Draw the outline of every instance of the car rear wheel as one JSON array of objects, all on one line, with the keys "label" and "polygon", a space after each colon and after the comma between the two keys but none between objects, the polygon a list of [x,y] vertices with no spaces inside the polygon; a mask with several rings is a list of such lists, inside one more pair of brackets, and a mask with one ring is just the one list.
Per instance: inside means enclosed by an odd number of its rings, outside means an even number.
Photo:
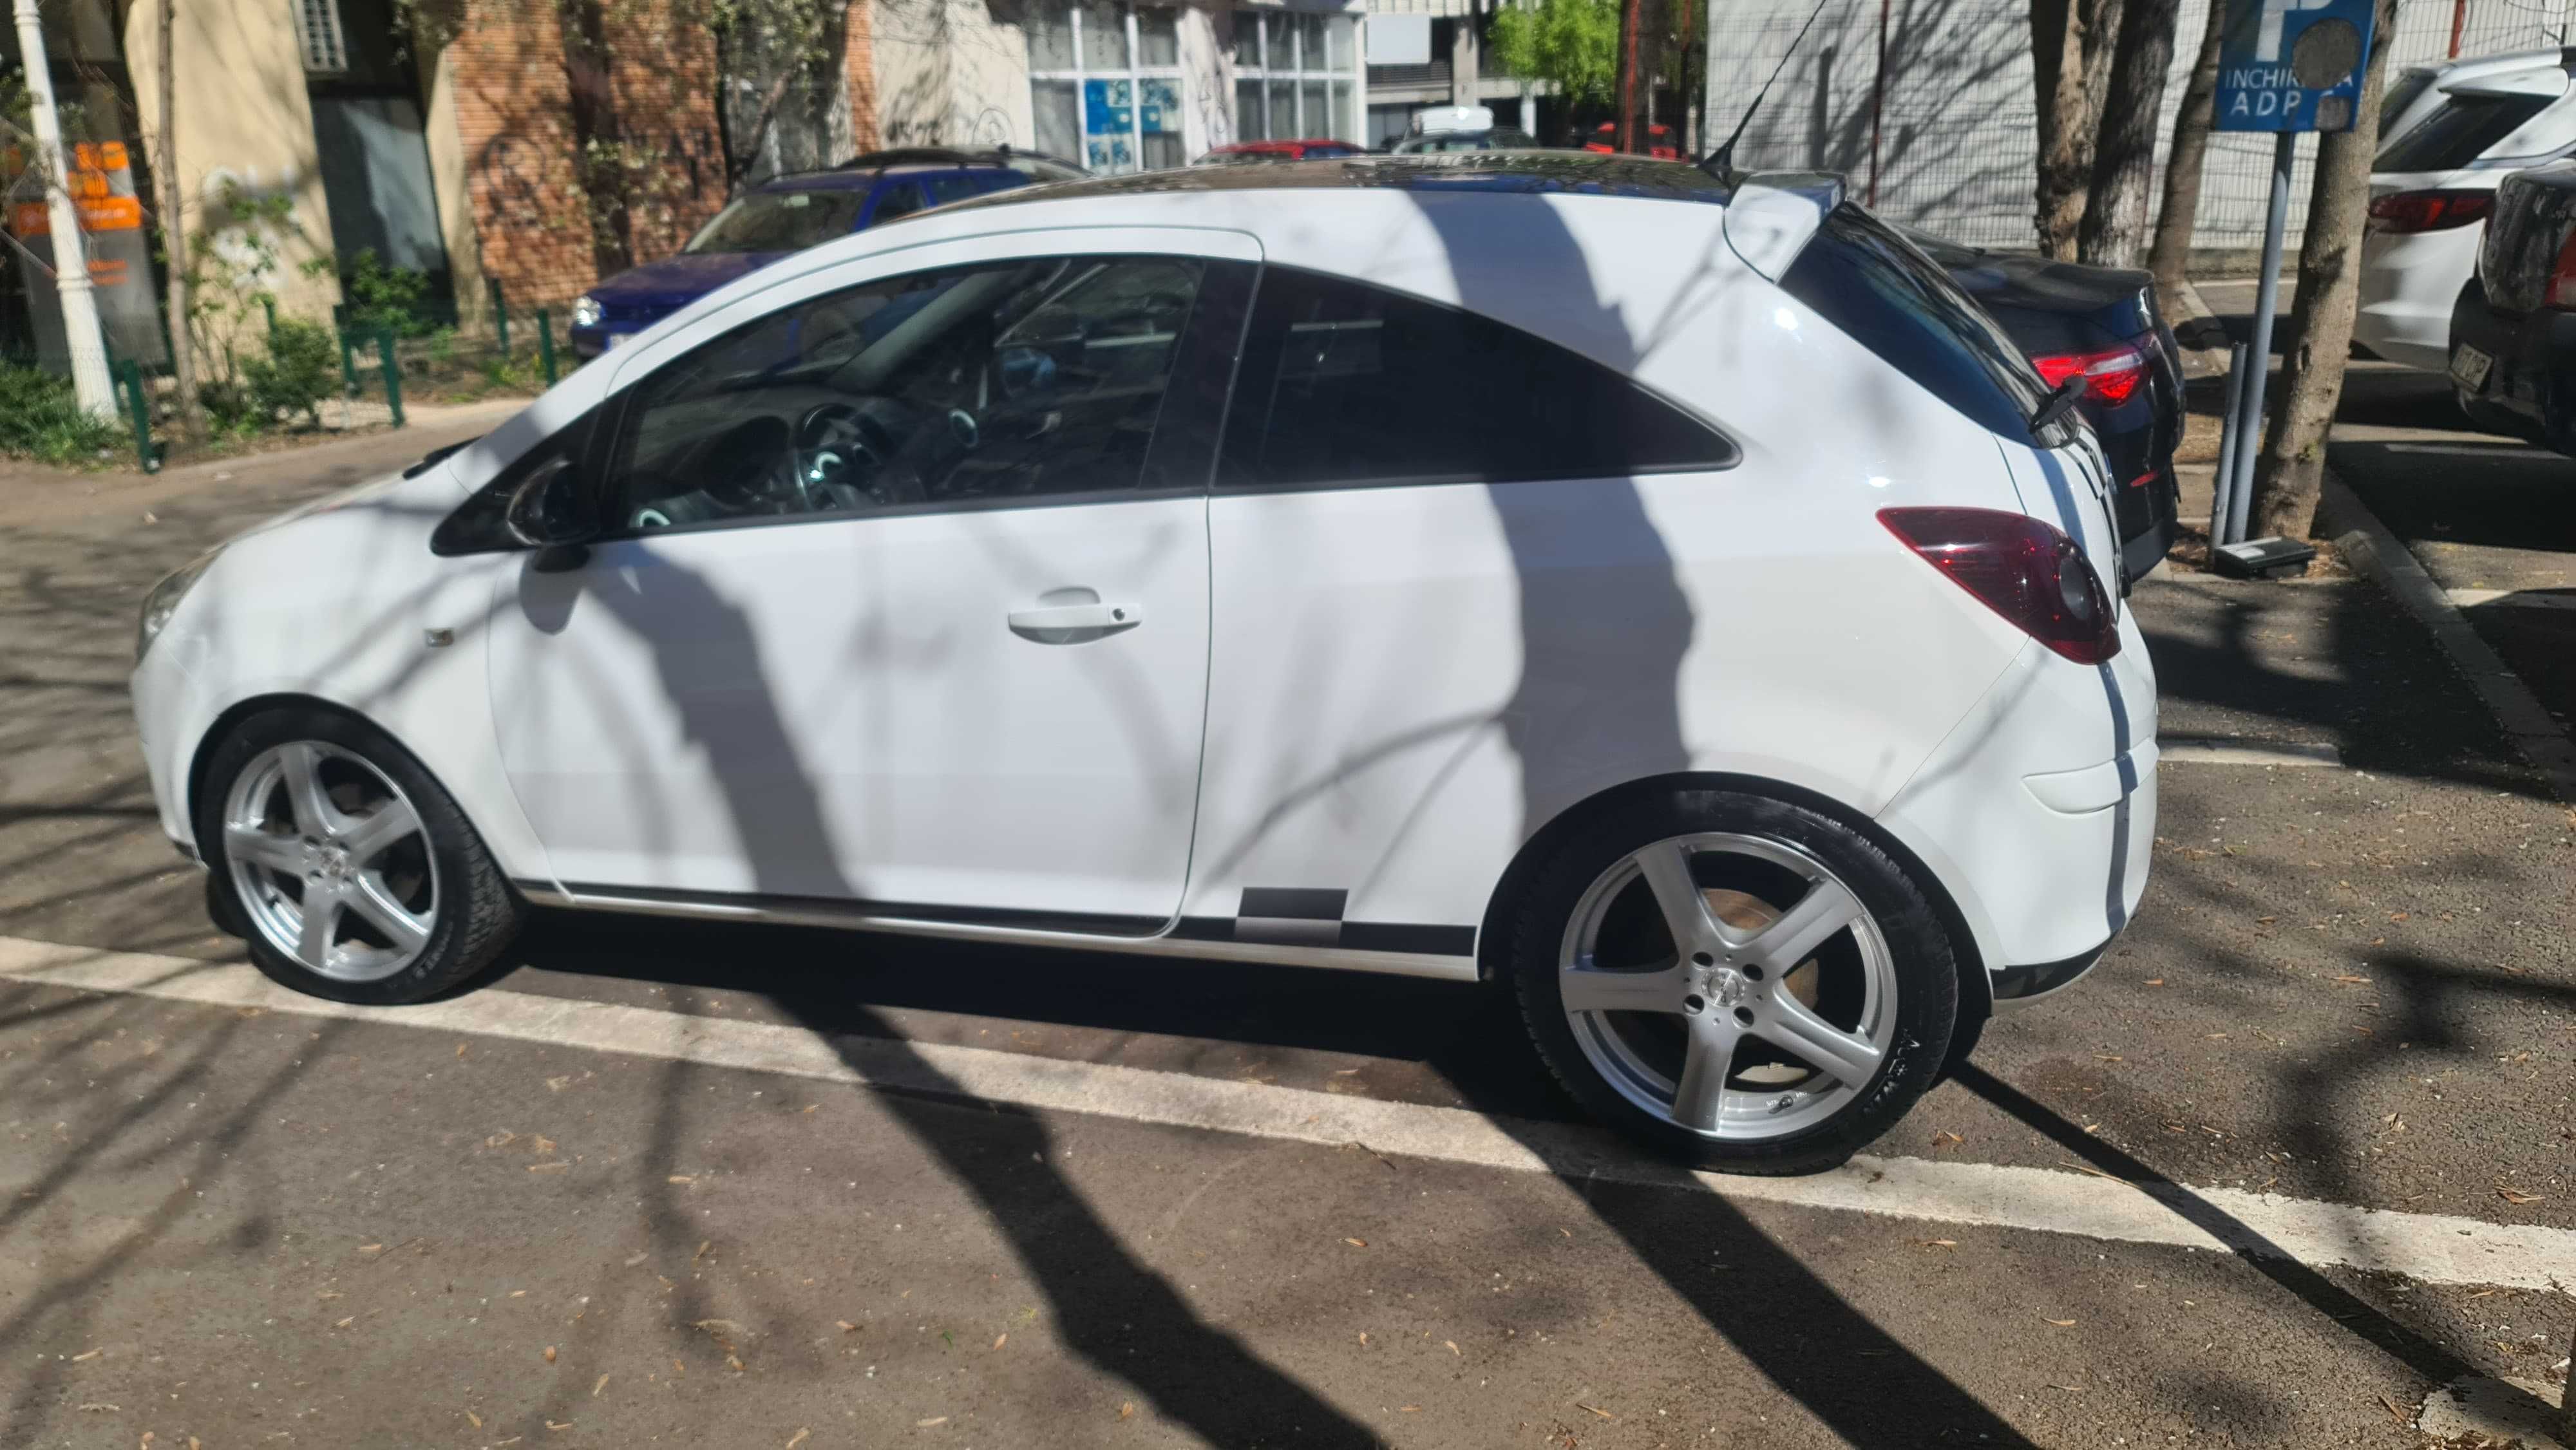
[{"label": "car rear wheel", "polygon": [[414,1002],[451,989],[487,966],[515,933],[520,907],[461,811],[410,754],[361,721],[321,709],[281,709],[246,719],[223,741],[207,765],[197,816],[200,848],[210,868],[210,905],[218,922],[245,937],[253,962],[272,980],[312,995],[372,1005]]},{"label": "car rear wheel", "polygon": [[1797,1173],[1833,1166],[1886,1131],[1938,1077],[1949,1051],[1959,1008],[1958,976],[1946,930],[1903,868],[1867,838],[1821,812],[1741,791],[1695,790],[1624,804],[1577,830],[1532,874],[1508,936],[1509,968],[1538,1051],[1571,1093],[1599,1116],[1677,1157],[1736,1172]]}]

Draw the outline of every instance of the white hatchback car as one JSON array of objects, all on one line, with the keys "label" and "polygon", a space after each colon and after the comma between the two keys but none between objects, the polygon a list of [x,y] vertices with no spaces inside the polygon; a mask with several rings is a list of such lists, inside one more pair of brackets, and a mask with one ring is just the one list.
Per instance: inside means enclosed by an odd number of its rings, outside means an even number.
[{"label": "white hatchback car", "polygon": [[2383,106],[2382,144],[2374,159],[2354,339],[2373,354],[2392,362],[2439,373],[2449,366],[2452,309],[2476,268],[2477,255],[2497,187],[2508,174],[2576,151],[2576,91],[2571,91],[2568,54],[2555,49],[2468,60],[2411,70],[2393,80]]},{"label": "white hatchback car", "polygon": [[1511,983],[1545,1060],[1584,1104],[1678,1153],[1757,1172],[1832,1163],[1892,1124],[2002,1001],[2036,997],[2083,974],[2127,921],[2144,888],[2153,833],[2156,706],[2150,663],[2113,579],[2118,547],[2098,451],[1995,326],[1916,250],[1819,177],[1715,179],[1688,166],[1591,155],[1487,153],[1192,171],[1037,188],[934,212],[804,252],[704,299],[564,382],[488,438],[235,539],[151,592],[133,692],[164,828],[211,868],[214,909],[276,980],[332,998],[394,1004],[450,989],[491,965],[529,906],[800,923]]}]

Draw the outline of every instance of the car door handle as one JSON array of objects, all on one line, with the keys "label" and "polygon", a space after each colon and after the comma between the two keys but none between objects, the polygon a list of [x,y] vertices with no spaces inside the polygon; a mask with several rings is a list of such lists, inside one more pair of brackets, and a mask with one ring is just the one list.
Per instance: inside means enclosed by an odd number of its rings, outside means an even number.
[{"label": "car door handle", "polygon": [[1092,603],[1042,606],[1010,613],[1006,619],[1012,633],[1041,644],[1074,644],[1102,638],[1136,627],[1141,621],[1141,609],[1134,604]]}]

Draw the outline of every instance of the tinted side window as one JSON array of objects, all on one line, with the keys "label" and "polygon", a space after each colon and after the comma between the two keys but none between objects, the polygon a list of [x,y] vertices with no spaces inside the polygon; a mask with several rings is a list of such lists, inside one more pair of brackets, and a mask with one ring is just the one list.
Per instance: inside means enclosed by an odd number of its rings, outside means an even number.
[{"label": "tinted side window", "polygon": [[2526,95],[2476,96],[2454,95],[2446,97],[2439,109],[2401,137],[2384,147],[2372,165],[2375,170],[2404,172],[2450,170],[2467,167],[2554,102],[2552,98]]},{"label": "tinted side window", "polygon": [[1050,258],[923,273],[825,295],[777,311],[658,369],[632,389],[614,456],[606,521],[611,531],[638,531],[915,506],[935,507],[1138,488],[1177,348],[1197,298],[1204,264],[1190,258]]},{"label": "tinted side window", "polygon": [[1225,442],[1223,482],[1236,487],[1298,487],[1380,483],[1570,479],[1729,466],[1738,456],[1729,440],[1612,369],[1492,319],[1349,281],[1273,266],[1262,273]]},{"label": "tinted side window", "polygon": [[1856,206],[1845,204],[1831,213],[1779,283],[1800,302],[1968,418],[1999,435],[2030,440],[2029,418],[2047,396],[2047,389],[2012,339],[1943,269],[1888,226]]}]

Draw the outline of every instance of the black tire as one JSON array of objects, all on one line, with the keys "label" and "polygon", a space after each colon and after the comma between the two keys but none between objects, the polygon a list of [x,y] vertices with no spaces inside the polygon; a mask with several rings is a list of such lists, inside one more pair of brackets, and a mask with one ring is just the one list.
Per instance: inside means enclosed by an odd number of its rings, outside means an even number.
[{"label": "black tire", "polygon": [[[1516,900],[1506,904],[1500,969],[1512,983],[1537,1051],[1564,1088],[1589,1112],[1668,1156],[1723,1171],[1763,1175],[1801,1174],[1831,1169],[1886,1132],[1937,1081],[1950,1057],[1960,1006],[1960,985],[1952,942],[1934,910],[1900,864],[1861,833],[1809,807],[1737,790],[1692,789],[1616,802],[1579,825],[1530,873]],[[1877,1071],[1824,1120],[1778,1137],[1747,1140],[1709,1137],[1641,1107],[1612,1084],[1583,1048],[1560,998],[1560,956],[1578,909],[1595,882],[1628,855],[1659,841],[1703,833],[1725,833],[1775,844],[1823,865],[1848,888],[1876,925],[1896,980],[1893,1032]]]},{"label": "black tire", "polygon": [[[194,810],[199,847],[209,869],[209,910],[217,926],[244,939],[252,961],[267,977],[291,989],[327,999],[373,1005],[396,1005],[424,1001],[456,988],[488,968],[516,935],[525,910],[456,802],[413,756],[379,730],[352,716],[321,707],[282,707],[245,718],[217,745],[206,764]],[[400,788],[419,817],[438,887],[428,938],[415,957],[390,975],[362,982],[327,976],[277,948],[255,924],[241,897],[226,853],[223,819],[226,798],[238,777],[266,751],[297,741],[312,741],[357,756]]]}]

